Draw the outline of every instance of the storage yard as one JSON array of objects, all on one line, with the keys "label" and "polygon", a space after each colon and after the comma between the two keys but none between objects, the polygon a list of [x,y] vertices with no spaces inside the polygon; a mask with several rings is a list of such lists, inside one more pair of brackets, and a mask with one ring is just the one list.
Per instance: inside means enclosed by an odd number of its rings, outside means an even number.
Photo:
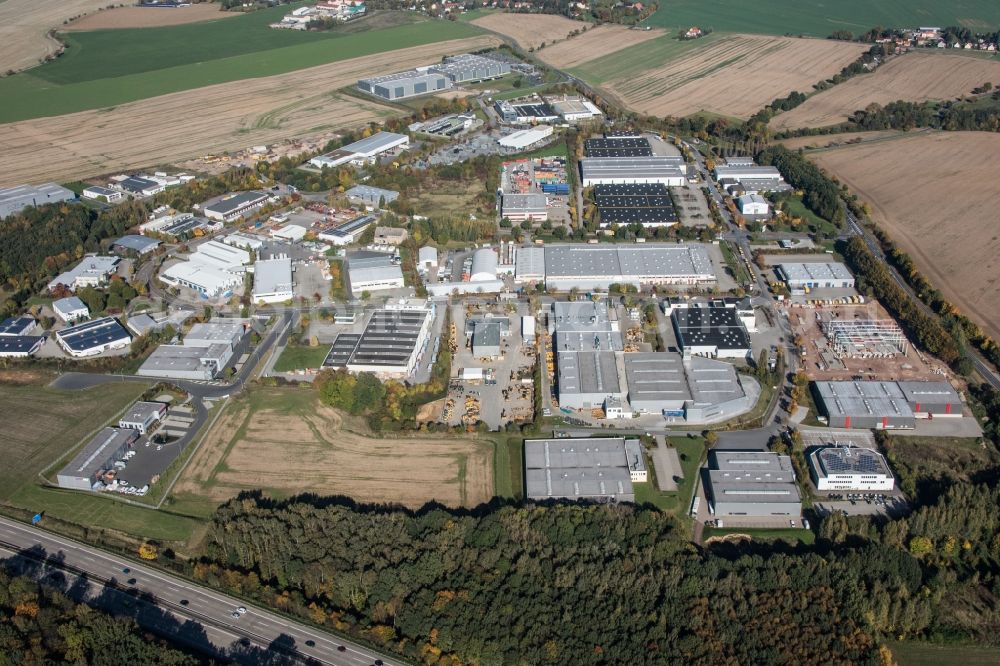
[{"label": "storage yard", "polygon": [[[86,111],[63,116],[36,119],[0,125],[0,186],[51,180],[64,181],[124,169],[182,161],[210,153],[241,149],[253,145],[276,142],[292,134],[319,130],[336,117],[338,126],[347,129],[399,113],[373,100],[368,101],[329,92],[355,83],[360,77],[431,63],[446,55],[485,48],[497,43],[494,37],[474,37],[355,58],[279,76],[222,84],[158,97],[103,110]],[[199,108],[199,113],[190,117],[190,108]],[[177,117],[187,117],[184,123],[175,122]]]},{"label": "storage yard", "polygon": [[[886,141],[848,146],[810,154],[809,158],[845,183],[871,206],[874,219],[887,230],[896,243],[912,257],[918,268],[952,303],[982,326],[996,339],[1000,338],[1000,240],[996,233],[996,203],[1000,190],[997,180],[982,177],[1000,167],[1000,136],[994,133],[966,132],[932,133],[928,132]],[[912,159],[912,155],[933,155],[934,169],[928,169],[925,160]]]},{"label": "storage yard", "polygon": [[[650,69],[644,60],[637,60],[636,71],[629,76],[609,81],[602,86],[616,96],[631,110],[652,115],[686,115],[702,111],[723,115],[747,118],[775,99],[795,90],[808,90],[818,81],[832,76],[860,55],[865,45],[846,42],[751,35],[730,35]],[[636,58],[643,58],[642,54],[636,50]],[[735,89],[742,91],[737,95],[732,94]]]},{"label": "storage yard", "polygon": [[347,421],[340,413],[319,403],[311,391],[296,392],[264,390],[247,393],[231,404],[208,433],[174,489],[178,504],[190,503],[207,512],[250,486],[281,496],[305,492],[348,496],[360,502],[397,503],[414,509],[432,500],[451,506],[475,506],[489,500],[493,494],[492,449],[490,444],[462,438],[390,438],[368,434],[362,422]]},{"label": "storage yard", "polygon": [[851,114],[873,103],[882,105],[899,100],[918,102],[929,100],[946,100],[970,94],[972,90],[986,82],[1000,82],[1000,61],[952,53],[942,53],[927,50],[912,52],[890,60],[871,74],[856,77],[811,97],[795,109],[778,115],[770,124],[775,131],[805,127],[822,127],[846,121]]}]

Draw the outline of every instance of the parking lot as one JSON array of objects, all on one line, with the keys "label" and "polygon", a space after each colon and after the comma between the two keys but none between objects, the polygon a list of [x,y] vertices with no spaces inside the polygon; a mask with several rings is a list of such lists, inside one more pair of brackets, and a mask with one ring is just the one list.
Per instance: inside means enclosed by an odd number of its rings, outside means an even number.
[{"label": "parking lot", "polygon": [[[533,370],[535,359],[534,345],[525,344],[521,336],[521,316],[528,313],[525,303],[512,311],[501,304],[483,304],[452,305],[451,312],[453,330],[442,332],[446,340],[454,335],[455,350],[452,363],[452,379],[441,420],[451,425],[469,424],[481,419],[492,431],[512,421],[528,421],[533,416]],[[487,321],[505,318],[509,321],[509,333],[500,338],[500,356],[493,358],[477,357],[472,350],[471,338],[465,334],[468,318]],[[476,375],[464,379],[462,375]],[[483,377],[477,376],[481,368]]]}]

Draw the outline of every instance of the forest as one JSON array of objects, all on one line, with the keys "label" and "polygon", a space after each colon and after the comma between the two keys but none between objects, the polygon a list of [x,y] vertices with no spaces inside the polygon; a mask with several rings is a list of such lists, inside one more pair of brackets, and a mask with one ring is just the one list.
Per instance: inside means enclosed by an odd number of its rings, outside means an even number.
[{"label": "forest", "polygon": [[430,507],[416,514],[388,507],[356,506],[346,499],[303,497],[280,502],[249,493],[219,508],[210,529],[206,557],[194,566],[194,577],[429,664],[629,664],[882,663],[884,639],[972,640],[995,645],[1000,638],[991,628],[1000,590],[1000,490],[985,482],[949,488],[934,505],[919,508],[907,518],[879,524],[866,517],[823,519],[816,546],[790,546],[781,542],[698,549],[670,515],[631,505],[488,506],[469,513]]},{"label": "forest", "polygon": [[779,145],[775,145],[764,149],[755,158],[760,165],[772,165],[778,168],[785,180],[793,187],[804,191],[803,203],[817,215],[839,225],[843,223],[845,215],[841,206],[839,187],[817,167],[800,154]]}]

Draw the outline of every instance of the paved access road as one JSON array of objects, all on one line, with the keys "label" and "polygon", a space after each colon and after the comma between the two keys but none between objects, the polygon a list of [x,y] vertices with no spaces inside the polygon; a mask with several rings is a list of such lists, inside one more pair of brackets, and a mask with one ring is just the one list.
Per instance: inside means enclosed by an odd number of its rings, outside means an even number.
[{"label": "paved access road", "polygon": [[[138,622],[158,631],[176,629],[177,637],[189,643],[201,644],[241,663],[259,663],[265,654],[286,655],[294,662],[350,666],[368,666],[378,663],[394,666],[405,662],[388,658],[365,647],[345,641],[315,628],[255,607],[247,606],[245,602],[153,568],[136,563],[89,546],[10,519],[0,517],[0,554],[9,555],[15,551],[50,558],[48,568],[59,568],[74,587],[114,581],[122,587],[137,590],[131,595],[139,606],[130,613]],[[235,619],[232,615],[240,606],[246,606],[246,613]],[[112,592],[108,598],[121,597],[121,593]]]}]

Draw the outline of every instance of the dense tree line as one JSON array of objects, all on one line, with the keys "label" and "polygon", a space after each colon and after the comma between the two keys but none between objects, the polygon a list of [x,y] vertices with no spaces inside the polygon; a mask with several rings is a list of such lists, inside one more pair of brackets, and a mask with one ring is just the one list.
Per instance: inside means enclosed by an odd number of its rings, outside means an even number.
[{"label": "dense tree line", "polygon": [[195,577],[368,640],[428,664],[773,663],[881,663],[883,638],[969,639],[995,645],[999,638],[991,629],[1000,589],[1000,490],[986,483],[952,488],[936,502],[900,520],[874,525],[868,517],[823,519],[817,546],[790,551],[780,546],[696,550],[671,517],[646,507],[573,505],[493,507],[473,514],[435,509],[417,513],[309,498],[278,502],[247,494],[220,508],[210,529],[206,559],[194,568]]},{"label": "dense tree line", "polygon": [[988,98],[972,101],[959,101],[943,103],[898,101],[889,103],[884,106],[873,104],[852,114],[848,126],[855,129],[866,130],[898,129],[907,130],[919,127],[925,127],[950,131],[982,131],[995,132],[1000,131],[1000,94],[995,93]]},{"label": "dense tree line", "polygon": [[785,180],[794,187],[804,191],[803,202],[808,208],[821,217],[840,225],[845,218],[841,203],[839,187],[816,166],[801,154],[790,150],[780,145],[773,145],[759,152],[756,158],[760,165],[772,165],[778,168]]},{"label": "dense tree line", "polygon": [[858,279],[860,289],[869,289],[889,311],[913,340],[928,352],[950,365],[961,357],[955,341],[935,316],[924,313],[918,306],[895,281],[886,265],[872,254],[860,236],[854,236],[843,245],[842,252],[845,259]]},{"label": "dense tree line", "polygon": [[7,664],[44,664],[63,663],[86,664],[134,664],[176,666],[202,664],[202,660],[173,648],[142,631],[132,619],[111,616],[72,600],[59,591],[42,587],[28,577],[10,575],[0,567],[0,662]]}]

